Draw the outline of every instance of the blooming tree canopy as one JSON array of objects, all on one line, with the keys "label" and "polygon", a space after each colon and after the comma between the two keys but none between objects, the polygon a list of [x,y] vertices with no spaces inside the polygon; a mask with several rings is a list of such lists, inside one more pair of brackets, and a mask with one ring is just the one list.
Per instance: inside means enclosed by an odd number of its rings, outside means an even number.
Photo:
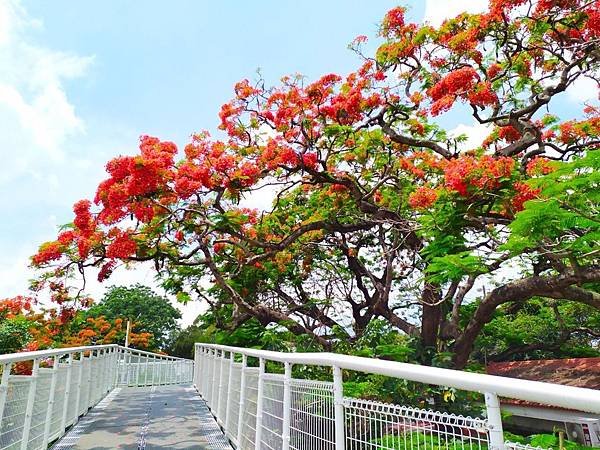
[{"label": "blooming tree canopy", "polygon": [[[600,110],[584,104],[569,117],[559,117],[561,97],[579,80],[588,78],[598,86],[600,61],[600,8],[595,0],[491,0],[487,13],[459,15],[437,27],[406,22],[402,6],[387,12],[380,27],[381,44],[374,55],[363,54],[364,35],[351,44],[362,60],[358,69],[348,75],[328,74],[312,82],[300,77],[286,77],[276,86],[243,80],[235,85],[235,97],[221,108],[219,133],[196,133],[180,154],[175,144],[143,135],[138,155],[117,157],[106,164],[108,176],[98,187],[95,199],[76,202],[74,220],[51,242],[43,243],[31,262],[43,272],[34,287],[38,290],[50,284],[58,294],[68,289],[70,273],[96,267],[102,281],[119,265],[152,260],[166,288],[182,299],[201,299],[214,309],[233,304],[232,328],[254,317],[264,325],[275,323],[309,337],[326,349],[337,339],[357,340],[371,320],[382,317],[399,330],[418,339],[426,351],[451,351],[455,368],[465,367],[478,334],[502,304],[526,302],[534,297],[571,300],[600,308],[599,222]],[[465,148],[466,136],[452,136],[439,124],[445,114],[459,114],[485,128],[489,136],[471,148]],[[271,210],[263,211],[244,208],[244,200],[262,192],[275,193]],[[465,301],[477,305],[465,310]]]}]

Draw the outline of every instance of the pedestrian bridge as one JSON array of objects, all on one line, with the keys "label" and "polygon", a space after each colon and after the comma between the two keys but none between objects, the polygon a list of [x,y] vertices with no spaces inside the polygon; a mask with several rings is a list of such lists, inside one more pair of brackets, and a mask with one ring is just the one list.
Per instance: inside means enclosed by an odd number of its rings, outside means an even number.
[{"label": "pedestrian bridge", "polygon": [[[499,406],[499,397],[529,401],[572,410],[600,413],[600,391],[407,364],[327,353],[283,353],[196,343],[194,361],[112,345],[93,346],[0,355],[0,450],[17,449],[160,449],[329,450],[441,450],[525,449],[530,447],[505,441]],[[483,394],[484,400],[481,417],[467,417],[431,410],[355,398],[344,392],[343,376],[352,372],[377,375]]]}]

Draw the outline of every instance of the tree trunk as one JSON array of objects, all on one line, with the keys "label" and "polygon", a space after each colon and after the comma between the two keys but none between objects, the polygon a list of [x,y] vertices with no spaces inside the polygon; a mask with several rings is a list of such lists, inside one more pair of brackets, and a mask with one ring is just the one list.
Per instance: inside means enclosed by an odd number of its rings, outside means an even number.
[{"label": "tree trunk", "polygon": [[442,316],[441,293],[438,285],[426,283],[423,290],[421,298],[422,307],[421,328],[421,341],[424,348],[429,349],[437,350],[438,340]]}]

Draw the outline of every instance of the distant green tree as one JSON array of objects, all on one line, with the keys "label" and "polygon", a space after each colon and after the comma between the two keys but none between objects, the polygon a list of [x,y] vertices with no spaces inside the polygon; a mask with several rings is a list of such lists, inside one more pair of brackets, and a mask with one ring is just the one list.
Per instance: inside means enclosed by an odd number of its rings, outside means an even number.
[{"label": "distant green tree", "polygon": [[27,343],[31,338],[29,331],[31,324],[29,321],[22,316],[9,319],[0,319],[0,354],[12,353],[20,351]]},{"label": "distant green tree", "polygon": [[120,318],[124,320],[131,320],[135,325],[134,329],[136,333],[148,332],[154,335],[150,344],[150,349],[164,349],[168,341],[168,336],[179,328],[177,320],[181,318],[181,314],[170,302],[166,297],[161,296],[148,287],[137,284],[131,287],[114,286],[109,289],[99,303],[94,305],[84,313],[84,320],[90,317],[96,318],[102,316],[109,320]]},{"label": "distant green tree", "polygon": [[500,361],[600,356],[600,348],[598,342],[600,335],[600,311],[594,307],[575,302],[556,301],[538,298],[525,303],[508,305],[498,310],[494,317],[484,328],[476,343],[473,356],[482,363],[489,361]]},{"label": "distant green tree", "polygon": [[307,337],[302,335],[298,336],[292,334],[283,327],[278,326],[264,327],[256,318],[251,318],[241,323],[232,324],[233,308],[229,305],[223,305],[220,309],[207,312],[198,316],[192,325],[185,329],[177,332],[168,348],[169,353],[176,356],[191,358],[194,352],[194,343],[213,343],[223,345],[251,348],[252,347],[277,351],[315,351],[315,347],[309,343]]}]

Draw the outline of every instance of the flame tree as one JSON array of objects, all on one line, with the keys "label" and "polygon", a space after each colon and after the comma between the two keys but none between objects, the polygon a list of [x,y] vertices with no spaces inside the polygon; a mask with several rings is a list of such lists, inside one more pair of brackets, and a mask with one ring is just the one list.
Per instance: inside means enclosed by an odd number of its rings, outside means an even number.
[{"label": "flame tree", "polygon": [[[276,323],[326,349],[340,340],[358,340],[370,322],[379,317],[419,341],[427,356],[438,351],[451,352],[454,367],[463,368],[483,327],[504,304],[522,304],[534,298],[568,300],[600,308],[598,185],[600,112],[583,104],[576,111],[560,108],[561,98],[578,80],[589,79],[598,86],[600,10],[595,0],[491,0],[487,13],[463,14],[436,27],[405,22],[403,7],[388,11],[380,27],[381,44],[374,55],[364,54],[361,44],[367,39],[360,35],[352,44],[362,61],[356,71],[346,76],[329,74],[311,82],[299,77],[286,77],[276,86],[244,80],[235,85],[235,97],[220,109],[220,139],[205,132],[195,134],[179,159],[176,145],[143,135],[137,156],[120,156],[107,163],[108,178],[99,185],[94,199],[76,202],[74,222],[53,241],[43,244],[31,262],[44,271],[35,286],[38,290],[50,282],[64,289],[71,272],[94,266],[105,280],[118,265],[152,260],[166,287],[183,299],[201,299],[216,311],[229,304],[233,312],[226,325],[233,328],[253,318],[265,325]],[[465,136],[452,137],[439,123],[445,114],[459,115],[488,129],[488,138],[463,151]],[[272,210],[260,211],[244,209],[242,200],[262,192],[275,193]]]}]

